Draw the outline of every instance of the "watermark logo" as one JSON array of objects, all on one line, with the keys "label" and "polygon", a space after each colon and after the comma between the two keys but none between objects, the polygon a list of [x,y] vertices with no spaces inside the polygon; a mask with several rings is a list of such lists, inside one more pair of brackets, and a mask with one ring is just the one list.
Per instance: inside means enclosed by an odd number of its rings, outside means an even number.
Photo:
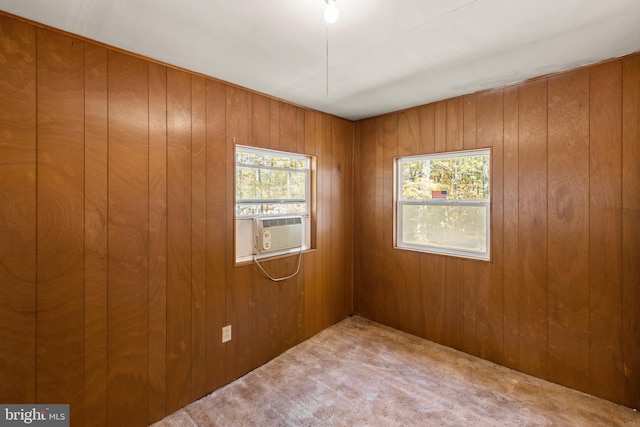
[{"label": "watermark logo", "polygon": [[43,404],[31,405],[9,404],[0,404],[0,427],[30,426],[45,427],[69,427],[69,404]]}]

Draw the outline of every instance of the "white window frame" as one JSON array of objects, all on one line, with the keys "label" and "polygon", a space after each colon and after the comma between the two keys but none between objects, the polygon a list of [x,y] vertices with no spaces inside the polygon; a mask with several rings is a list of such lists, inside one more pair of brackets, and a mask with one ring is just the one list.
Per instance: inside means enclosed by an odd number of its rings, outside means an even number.
[{"label": "white window frame", "polygon": [[[312,156],[296,153],[253,147],[240,145],[236,145],[234,153],[234,202],[235,232],[236,264],[253,261],[253,224],[254,218],[259,218],[293,215],[298,215],[302,217],[303,235],[303,243],[302,250],[310,249],[311,233],[311,208],[312,197],[311,190],[311,171],[313,160]],[[240,164],[236,161],[238,151],[267,155],[271,155],[305,161],[305,169],[290,169],[297,172],[303,171],[306,175],[306,187],[305,191],[306,197],[304,201],[306,208],[304,212],[288,213],[267,213],[244,215],[238,215],[238,205],[236,184],[237,176],[237,168]],[[280,204],[288,203],[280,199],[259,199],[252,202]],[[299,248],[270,254],[268,256],[286,255],[290,253],[299,253]],[[272,169],[285,170],[288,168],[275,168],[266,166],[260,169]],[[245,204],[253,201],[244,201]]]},{"label": "white window frame", "polygon": [[[492,192],[490,187],[489,199],[479,200],[461,200],[436,198],[415,200],[411,199],[404,199],[402,188],[403,184],[402,167],[403,163],[425,160],[432,160],[483,155],[489,155],[489,186],[491,186],[491,149],[479,149],[451,152],[400,157],[395,159],[395,179],[394,188],[396,204],[395,215],[396,226],[395,231],[395,247],[397,248],[458,257],[490,261],[491,257],[491,202]],[[429,206],[477,206],[486,208],[486,252],[422,244],[403,242],[403,207],[408,205]]]}]

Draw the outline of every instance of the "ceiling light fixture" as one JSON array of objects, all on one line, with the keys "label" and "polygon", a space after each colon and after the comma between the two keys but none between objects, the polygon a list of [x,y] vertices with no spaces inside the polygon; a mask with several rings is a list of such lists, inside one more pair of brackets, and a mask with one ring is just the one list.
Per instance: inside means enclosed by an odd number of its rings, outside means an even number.
[{"label": "ceiling light fixture", "polygon": [[326,0],[327,6],[324,12],[324,15],[325,21],[329,24],[335,23],[338,20],[339,16],[339,12],[335,4],[335,0]]}]

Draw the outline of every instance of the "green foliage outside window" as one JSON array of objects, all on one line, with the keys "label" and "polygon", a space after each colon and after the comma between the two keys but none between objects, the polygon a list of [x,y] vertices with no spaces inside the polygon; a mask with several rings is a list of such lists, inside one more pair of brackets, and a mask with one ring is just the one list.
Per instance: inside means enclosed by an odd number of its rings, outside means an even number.
[{"label": "green foliage outside window", "polygon": [[308,158],[294,155],[289,156],[284,153],[279,153],[246,149],[238,149],[236,153],[236,215],[240,217],[244,216],[294,214],[303,214],[307,213],[309,162]]},{"label": "green foliage outside window", "polygon": [[489,164],[488,155],[469,156],[419,160],[402,162],[402,198],[406,200],[419,200],[432,199],[432,191],[447,191],[447,200],[478,200],[489,199]]},{"label": "green foliage outside window", "polygon": [[431,248],[436,252],[443,250],[445,254],[450,251],[475,254],[488,254],[488,239],[490,187],[490,168],[489,151],[468,154],[454,153],[399,159],[399,177],[401,181],[398,215],[402,224],[399,230],[399,246],[407,246]]}]

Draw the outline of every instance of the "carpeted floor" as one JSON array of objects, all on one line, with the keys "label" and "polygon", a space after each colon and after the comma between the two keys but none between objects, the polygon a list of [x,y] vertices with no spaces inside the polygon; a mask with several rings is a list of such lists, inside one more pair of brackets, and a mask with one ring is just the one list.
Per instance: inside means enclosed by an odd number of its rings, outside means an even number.
[{"label": "carpeted floor", "polygon": [[243,377],[156,423],[155,427],[186,426],[490,426],[640,426],[640,412],[541,380],[389,328],[359,317],[351,317],[331,327]]}]

